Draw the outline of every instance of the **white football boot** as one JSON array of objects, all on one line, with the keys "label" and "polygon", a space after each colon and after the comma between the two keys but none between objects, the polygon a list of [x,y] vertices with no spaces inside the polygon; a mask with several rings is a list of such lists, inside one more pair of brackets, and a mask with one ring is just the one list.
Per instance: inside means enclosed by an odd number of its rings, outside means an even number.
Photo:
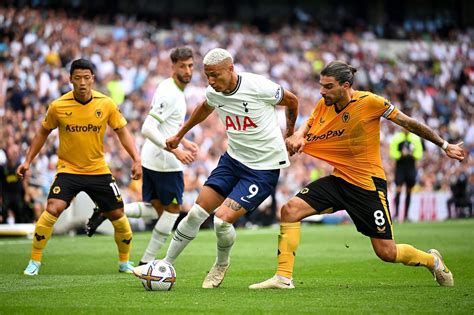
[{"label": "white football boot", "polygon": [[225,265],[220,265],[214,264],[203,281],[202,288],[217,288],[222,283],[226,273],[230,265],[231,264]]},{"label": "white football boot", "polygon": [[295,287],[293,283],[293,280],[291,278],[289,281],[285,281],[276,275],[271,278],[262,282],[250,285],[248,289],[294,289]]},{"label": "white football boot", "polygon": [[427,251],[427,252],[435,256],[435,267],[431,270],[430,270],[434,276],[435,279],[441,287],[442,286],[450,287],[454,286],[454,281],[453,276],[451,272],[445,264],[440,253],[435,249],[431,249]]},{"label": "white football boot", "polygon": [[33,276],[34,276],[38,275],[41,264],[41,262],[30,260],[28,265],[24,271],[24,275]]}]

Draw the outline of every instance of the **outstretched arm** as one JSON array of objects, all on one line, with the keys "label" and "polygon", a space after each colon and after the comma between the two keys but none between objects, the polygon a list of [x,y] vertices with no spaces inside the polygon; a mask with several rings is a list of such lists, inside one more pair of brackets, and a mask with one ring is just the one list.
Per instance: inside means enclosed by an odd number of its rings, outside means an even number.
[{"label": "outstretched arm", "polygon": [[287,107],[286,108],[286,134],[285,138],[287,138],[294,134],[294,129],[298,113],[298,100],[296,96],[291,92],[285,89],[284,92],[283,98],[279,104],[278,105]]},{"label": "outstretched arm", "polygon": [[42,125],[38,131],[38,132],[34,138],[27,152],[25,160],[17,169],[17,175],[22,178],[23,178],[25,174],[28,170],[32,161],[40,151],[52,130],[45,129]]},{"label": "outstretched arm", "polygon": [[213,112],[214,108],[213,108],[207,104],[207,101],[205,101],[197,107],[193,112],[191,116],[177,134],[171,137],[166,140],[166,147],[170,150],[177,148],[180,142],[187,132],[193,128],[194,126],[198,124],[204,120]]},{"label": "outstretched arm", "polygon": [[136,180],[140,179],[142,175],[141,160],[140,156],[135,146],[134,140],[127,128],[125,127],[114,130],[116,133],[122,145],[128,153],[132,159],[133,163],[131,173],[132,171],[132,179]]},{"label": "outstretched arm", "polygon": [[465,153],[462,147],[464,142],[460,142],[456,144],[450,144],[439,136],[435,131],[426,125],[408,116],[399,110],[396,116],[391,120],[395,123],[415,134],[441,147],[446,153],[449,157],[461,161],[465,158]]}]

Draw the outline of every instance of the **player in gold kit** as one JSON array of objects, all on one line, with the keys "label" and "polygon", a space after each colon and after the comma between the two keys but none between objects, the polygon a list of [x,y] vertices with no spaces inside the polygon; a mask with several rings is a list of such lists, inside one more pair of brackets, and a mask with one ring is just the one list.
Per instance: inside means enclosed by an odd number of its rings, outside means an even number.
[{"label": "player in gold kit", "polygon": [[310,215],[335,212],[344,209],[348,212],[358,231],[369,237],[376,255],[384,261],[412,266],[422,266],[427,267],[441,286],[454,286],[453,277],[437,250],[421,251],[408,244],[396,244],[393,237],[392,225],[387,197],[387,185],[380,155],[380,117],[387,119],[441,147],[448,157],[462,161],[464,158],[463,143],[451,144],[444,140],[429,127],[404,114],[387,100],[373,93],[354,90],[352,86],[356,69],[342,61],[333,61],[322,70],[320,80],[320,92],[322,96],[307,122],[300,127],[286,142],[290,155],[303,152],[331,164],[334,168],[332,175],[321,178],[309,184],[281,208],[281,221],[278,250],[278,268],[275,276],[263,282],[251,285],[250,289],[266,289],[270,288],[293,289],[294,285],[292,280],[295,255],[300,239],[300,221]]},{"label": "player in gold kit", "polygon": [[133,160],[132,171],[132,179],[136,180],[141,178],[141,163],[140,156],[135,147],[134,141],[126,127],[127,122],[112,99],[92,89],[94,78],[94,66],[89,60],[79,59],[72,62],[70,72],[70,81],[73,86],[73,90],[63,95],[51,103],[45,118],[40,127],[28,150],[25,161],[17,168],[17,175],[23,177],[28,170],[32,161],[41,149],[52,130],[58,128],[59,142],[57,169],[57,173],[49,192],[46,209],[37,221],[33,239],[33,246],[30,261],[23,274],[32,276],[38,274],[42,258],[43,250],[53,231],[53,226],[62,212],[67,208],[74,197],[81,191],[86,192],[112,223],[115,231],[115,241],[117,245],[119,254],[119,272],[132,273],[133,267],[129,261],[132,233],[128,219],[124,214],[122,197],[105,159],[103,145],[105,132],[108,124],[115,131],[121,143]]}]

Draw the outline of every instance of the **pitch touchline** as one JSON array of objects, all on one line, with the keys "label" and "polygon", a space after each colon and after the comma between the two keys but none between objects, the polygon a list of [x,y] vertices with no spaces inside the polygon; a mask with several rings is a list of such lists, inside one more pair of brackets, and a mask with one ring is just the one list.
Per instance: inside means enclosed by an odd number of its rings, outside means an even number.
[{"label": "pitch touchline", "polygon": [[0,241],[0,246],[3,245],[10,245],[27,244],[31,244],[32,241],[30,240],[19,240],[17,241]]}]

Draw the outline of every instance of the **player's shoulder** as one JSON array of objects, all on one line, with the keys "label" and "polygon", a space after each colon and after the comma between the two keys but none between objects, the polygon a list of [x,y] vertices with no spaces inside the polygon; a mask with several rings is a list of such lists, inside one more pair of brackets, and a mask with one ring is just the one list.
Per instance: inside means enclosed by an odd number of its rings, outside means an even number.
[{"label": "player's shoulder", "polygon": [[51,102],[51,105],[59,105],[68,101],[70,101],[74,100],[74,95],[72,90],[68,92],[60,96],[60,97],[56,99]]},{"label": "player's shoulder", "polygon": [[258,95],[267,95],[269,92],[272,96],[275,93],[279,93],[274,96],[277,98],[283,93],[279,89],[282,89],[281,85],[273,81],[265,76],[258,74],[246,72],[238,73],[241,78],[240,87],[239,89],[242,93]]},{"label": "player's shoulder", "polygon": [[98,91],[92,89],[93,101],[98,102],[100,102],[101,106],[105,106],[111,108],[113,108],[118,107],[118,106],[112,98]]},{"label": "player's shoulder", "polygon": [[353,94],[353,99],[357,100],[357,101],[361,100],[368,101],[385,101],[385,99],[384,97],[369,91],[356,91],[354,96]]},{"label": "player's shoulder", "polygon": [[156,91],[159,91],[165,89],[174,88],[176,85],[172,77],[169,77],[162,80],[158,83],[156,87]]},{"label": "player's shoulder", "polygon": [[94,99],[105,99],[109,100],[107,99],[113,100],[110,97],[98,91],[94,90],[92,90],[92,95]]},{"label": "player's shoulder", "polygon": [[178,86],[172,77],[170,77],[161,81],[158,85],[155,90],[155,96],[161,98],[174,98],[182,96],[184,93],[184,91],[178,87]]},{"label": "player's shoulder", "polygon": [[265,76],[259,74],[248,72],[240,72],[237,74],[243,78],[243,79],[250,80],[256,80],[267,79]]},{"label": "player's shoulder", "polygon": [[170,86],[176,87],[176,84],[173,78],[172,77],[168,77],[168,78],[163,79],[160,83],[159,85]]},{"label": "player's shoulder", "polygon": [[238,74],[241,78],[242,84],[246,87],[250,88],[253,87],[257,87],[262,84],[266,82],[272,81],[268,78],[262,75],[248,72],[242,72]]}]

